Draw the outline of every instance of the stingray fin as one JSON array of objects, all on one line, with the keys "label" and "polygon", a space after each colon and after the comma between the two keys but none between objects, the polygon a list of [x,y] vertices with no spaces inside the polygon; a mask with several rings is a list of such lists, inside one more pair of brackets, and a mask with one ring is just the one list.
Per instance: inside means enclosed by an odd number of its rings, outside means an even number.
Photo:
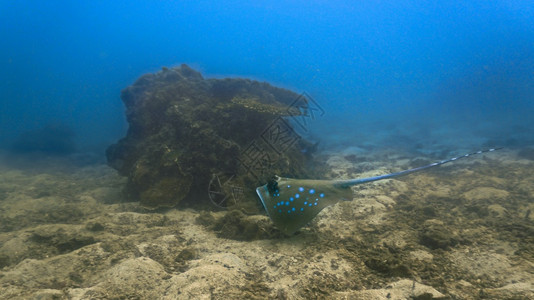
[{"label": "stingray fin", "polygon": [[350,188],[336,186],[334,181],[326,180],[304,180],[276,177],[265,185],[257,188],[256,191],[270,218],[277,228],[286,234],[290,235],[308,223],[323,209],[328,206],[335,204],[341,200],[352,200],[352,192]]}]

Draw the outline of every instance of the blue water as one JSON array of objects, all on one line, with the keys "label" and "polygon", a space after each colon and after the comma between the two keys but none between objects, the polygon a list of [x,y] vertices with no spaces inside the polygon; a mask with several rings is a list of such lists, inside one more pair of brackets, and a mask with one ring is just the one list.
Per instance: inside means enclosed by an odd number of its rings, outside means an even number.
[{"label": "blue water", "polygon": [[444,147],[476,150],[480,146],[498,146],[521,147],[534,144],[534,8],[531,1],[439,1],[435,4],[406,1],[131,1],[0,1],[0,148],[7,148],[25,132],[58,125],[71,129],[78,149],[103,154],[105,147],[124,136],[127,126],[119,92],[144,73],[186,63],[209,77],[239,76],[263,80],[310,95],[326,112],[310,125],[309,136],[331,146],[405,147],[420,150]]}]

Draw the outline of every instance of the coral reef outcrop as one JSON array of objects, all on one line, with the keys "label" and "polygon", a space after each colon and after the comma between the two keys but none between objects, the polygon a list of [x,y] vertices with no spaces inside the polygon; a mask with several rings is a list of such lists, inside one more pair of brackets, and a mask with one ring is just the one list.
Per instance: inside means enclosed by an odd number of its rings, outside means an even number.
[{"label": "coral reef outcrop", "polygon": [[296,133],[290,119],[304,115],[307,99],[289,90],[275,87],[265,82],[237,78],[205,79],[200,73],[185,65],[173,68],[164,68],[157,73],[143,75],[132,85],[122,91],[121,97],[126,107],[126,115],[129,126],[126,136],[106,150],[109,165],[129,179],[124,191],[130,200],[139,200],[142,206],[150,208],[173,207],[180,203],[209,203],[209,199],[223,206],[240,198],[256,201],[253,189],[274,174],[311,177],[306,172],[313,145]]}]

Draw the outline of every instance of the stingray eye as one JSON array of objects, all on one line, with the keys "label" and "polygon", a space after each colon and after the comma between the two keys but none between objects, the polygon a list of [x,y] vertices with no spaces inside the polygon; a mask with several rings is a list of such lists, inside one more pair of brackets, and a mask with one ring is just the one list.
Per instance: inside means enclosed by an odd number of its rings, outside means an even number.
[{"label": "stingray eye", "polygon": [[278,184],[279,183],[275,180],[271,179],[267,184],[267,188],[271,194],[276,195],[279,193]]}]

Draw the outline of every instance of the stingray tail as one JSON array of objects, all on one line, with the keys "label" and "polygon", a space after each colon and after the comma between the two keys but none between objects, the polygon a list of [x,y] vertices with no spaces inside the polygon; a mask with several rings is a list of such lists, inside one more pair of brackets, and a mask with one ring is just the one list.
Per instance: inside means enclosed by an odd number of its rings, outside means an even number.
[{"label": "stingray tail", "polygon": [[347,180],[337,181],[335,186],[344,187],[348,187],[359,184],[365,183],[402,176],[410,174],[416,172],[441,165],[458,160],[464,158],[483,153],[496,151],[503,148],[500,148],[494,148],[483,150],[444,160],[427,165],[411,169],[401,171],[384,175],[377,176],[365,178]]}]

